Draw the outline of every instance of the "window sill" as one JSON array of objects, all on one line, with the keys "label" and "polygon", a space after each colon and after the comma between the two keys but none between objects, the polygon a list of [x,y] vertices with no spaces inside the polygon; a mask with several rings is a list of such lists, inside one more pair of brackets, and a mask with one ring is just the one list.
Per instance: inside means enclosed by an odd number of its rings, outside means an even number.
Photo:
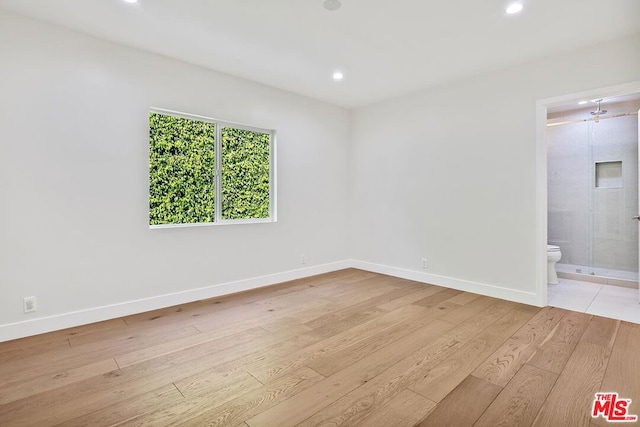
[{"label": "window sill", "polygon": [[225,220],[218,222],[201,223],[179,224],[169,224],[153,225],[149,225],[149,229],[160,229],[183,228],[200,227],[219,226],[238,225],[257,224],[274,223],[278,220],[271,218],[266,218],[264,219],[236,220]]}]

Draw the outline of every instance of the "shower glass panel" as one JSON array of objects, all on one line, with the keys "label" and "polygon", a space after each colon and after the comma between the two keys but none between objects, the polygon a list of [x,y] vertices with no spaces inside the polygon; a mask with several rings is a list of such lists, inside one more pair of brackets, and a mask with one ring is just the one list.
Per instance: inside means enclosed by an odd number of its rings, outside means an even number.
[{"label": "shower glass panel", "polygon": [[634,281],[638,281],[638,222],[631,219],[638,211],[638,118],[636,114],[622,117],[602,118],[597,122],[593,120],[568,120],[564,123],[547,127],[548,169],[548,243],[561,247],[562,259],[557,265],[558,272],[575,273]]},{"label": "shower glass panel", "polygon": [[[613,277],[638,281],[638,223],[630,218],[637,214],[638,204],[638,153],[637,116],[623,116],[601,120],[597,123],[593,121],[588,122],[594,169],[594,181],[591,204],[592,232],[590,273],[598,276]],[[599,168],[607,185],[598,187],[596,180]]]}]

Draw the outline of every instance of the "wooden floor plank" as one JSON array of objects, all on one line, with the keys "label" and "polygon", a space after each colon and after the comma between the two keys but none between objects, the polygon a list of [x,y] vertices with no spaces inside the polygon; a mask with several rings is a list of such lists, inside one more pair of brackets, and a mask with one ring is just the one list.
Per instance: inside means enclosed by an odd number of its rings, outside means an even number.
[{"label": "wooden floor plank", "polygon": [[156,329],[145,325],[142,327],[134,326],[127,326],[120,328],[113,328],[92,333],[87,333],[75,336],[69,338],[69,342],[71,347],[83,346],[83,348],[96,348],[111,346],[112,343],[118,343],[124,340],[135,340],[142,336],[148,338],[166,333],[168,329],[175,330],[185,330],[194,329],[192,325],[176,322],[172,322],[170,328],[164,327]]},{"label": "wooden floor plank", "polygon": [[[334,374],[354,363],[386,346],[391,344],[434,321],[434,319],[424,316],[422,312],[415,315],[379,332],[354,343],[343,349],[337,352],[320,356],[307,363],[308,366],[325,376],[329,376]],[[451,326],[441,322],[439,327],[445,329]]]},{"label": "wooden floor plank", "polygon": [[419,305],[425,307],[433,307],[454,297],[461,294],[462,292],[457,290],[444,288],[439,292],[415,302],[414,304]]},{"label": "wooden floor plank", "polygon": [[514,334],[483,363],[475,371],[473,375],[503,387],[508,383],[515,374],[531,357],[552,332],[568,311],[551,307],[548,307],[542,310]]},{"label": "wooden floor plank", "polygon": [[533,425],[542,427],[551,426],[588,426],[591,421],[591,409],[595,393],[601,391],[601,386],[609,356],[609,349],[599,345],[585,342],[580,342],[577,346],[551,391],[537,416]]},{"label": "wooden floor plank", "polygon": [[147,413],[155,411],[172,405],[185,399],[173,384],[169,384],[158,389],[136,396],[124,401],[111,405],[109,405],[90,413],[67,421],[57,425],[57,427],[106,427],[118,425]]},{"label": "wooden floor plank", "polygon": [[292,396],[310,387],[325,378],[309,368],[302,369],[269,384],[259,387],[252,391],[221,405],[211,408],[211,404],[207,405],[207,410],[193,417],[187,416],[180,417],[179,426],[225,426],[238,424],[274,406]]},{"label": "wooden floor plank", "polygon": [[[116,354],[124,350],[131,351],[141,348],[148,347],[159,343],[186,337],[192,337],[201,333],[193,325],[173,325],[159,329],[151,328],[126,328],[117,331],[117,335],[105,337],[99,340],[92,340],[81,343],[75,342],[70,338],[71,350],[66,351],[66,353],[74,353],[88,355],[109,355]],[[52,360],[54,356],[50,353],[45,356]]]},{"label": "wooden floor plank", "polygon": [[[307,322],[334,312],[342,308],[343,305],[331,302],[326,299],[319,299],[292,310],[283,310],[279,313],[273,314],[272,318],[269,322],[273,322],[277,320],[290,319],[298,323],[303,325]],[[267,319],[270,316],[266,316]]]},{"label": "wooden floor plank", "polygon": [[70,348],[69,338],[63,337],[54,338],[50,340],[40,341],[42,342],[23,343],[19,345],[13,344],[14,341],[0,343],[0,364],[16,360],[35,356],[52,351]]},{"label": "wooden floor plank", "polygon": [[339,315],[335,317],[334,321],[325,324],[309,331],[310,334],[322,338],[329,338],[362,324],[369,322],[386,314],[387,312],[374,307],[360,310],[349,310],[341,311]]},{"label": "wooden floor plank", "polygon": [[421,427],[461,427],[472,426],[503,388],[473,376],[468,376],[444,399],[442,400],[428,417],[417,425]]},{"label": "wooden floor plank", "polygon": [[528,361],[529,364],[558,374],[562,371],[567,361],[573,352],[592,317],[583,313],[571,312],[564,316],[560,322],[538,347]]},{"label": "wooden floor plank", "polygon": [[[390,280],[383,277],[373,277],[360,282],[355,286],[349,286],[334,290],[329,294],[325,294],[324,297],[333,302],[343,304],[353,305],[361,303],[365,301],[383,294],[401,289],[396,286],[400,279],[396,279]],[[405,289],[411,291],[410,287]]]},{"label": "wooden floor plank", "polygon": [[126,323],[124,322],[123,318],[107,320],[90,324],[87,324],[35,336],[19,339],[3,343],[0,349],[0,353],[4,351],[19,348],[27,348],[55,341],[66,340],[73,337],[77,337],[85,335],[91,335],[105,331],[116,329],[122,329],[126,327]]},{"label": "wooden floor plank", "polygon": [[522,306],[509,312],[472,340],[462,346],[459,350],[443,361],[424,377],[408,388],[435,402],[439,402],[462,381],[477,368],[481,361],[490,355],[506,341],[513,333],[534,316],[538,309],[532,307]]},{"label": "wooden floor plank", "polygon": [[234,334],[220,336],[215,333],[205,333],[176,340],[170,340],[165,343],[155,345],[139,350],[118,355],[115,358],[121,368],[130,366],[177,352],[185,353],[192,349],[194,353],[200,351],[200,353],[206,352],[210,348],[219,349],[232,346],[242,342],[247,342],[248,339],[268,336],[271,334],[264,329],[259,327],[250,329]]},{"label": "wooden floor plank", "polygon": [[358,424],[371,414],[374,409],[387,403],[408,386],[423,377],[441,361],[458,350],[458,343],[446,337],[441,337],[395,364],[354,390],[312,415],[299,425],[300,427],[322,425],[329,425]]},{"label": "wooden floor plank", "polygon": [[425,287],[400,298],[395,299],[381,304],[377,307],[387,311],[392,311],[407,305],[417,302],[444,290],[445,288],[440,287],[431,285],[422,285]]},{"label": "wooden floor plank", "polygon": [[199,334],[194,327],[175,329],[169,328],[162,333],[157,331],[147,334],[139,332],[134,335],[126,335],[116,340],[110,339],[104,342],[98,341],[79,346],[59,349],[24,358],[15,359],[0,365],[0,387],[10,383],[14,384],[39,377],[44,378],[49,375],[54,376],[75,368],[113,358],[121,351],[133,351],[153,345],[164,340],[169,341]]},{"label": "wooden floor plank", "polygon": [[426,315],[433,317],[441,318],[445,317],[449,313],[455,311],[461,307],[456,304],[452,303],[448,301],[443,301],[435,305],[425,307],[417,304],[415,305],[423,307],[426,309]]},{"label": "wooden floor plank", "polygon": [[342,307],[334,303],[323,298],[312,298],[305,303],[293,304],[289,305],[288,302],[282,302],[278,305],[274,306],[264,306],[255,304],[199,316],[194,324],[196,328],[202,332],[206,332],[226,330],[234,331],[238,328],[248,328],[260,326],[265,323],[271,323],[289,317],[298,319],[298,322],[303,323],[311,319],[300,318],[300,315],[306,312],[313,311],[314,315],[310,318],[318,317],[337,310]]},{"label": "wooden floor plank", "polygon": [[621,322],[618,320],[595,316],[593,316],[590,321],[585,331],[581,337],[579,342],[586,342],[596,344],[608,348],[612,348]]},{"label": "wooden floor plank", "polygon": [[494,298],[483,296],[477,296],[468,302],[460,306],[453,301],[461,295],[467,295],[467,293],[462,293],[447,301],[456,304],[457,308],[439,316],[440,319],[454,324],[460,324],[476,316],[483,311],[500,300]]},{"label": "wooden floor plank", "polygon": [[209,369],[214,372],[223,373],[230,373],[238,371],[245,371],[247,367],[254,366],[261,366],[275,363],[282,358],[319,342],[322,338],[309,334],[303,334],[295,337],[271,343],[260,347],[251,352],[222,363],[217,363]]},{"label": "wooden floor plank", "polygon": [[81,381],[89,378],[107,373],[118,369],[118,365],[114,359],[108,359],[53,374],[47,374],[27,380],[10,383],[0,387],[0,405],[5,404],[28,397],[32,395],[51,390]]},{"label": "wooden floor plank", "polygon": [[478,313],[459,324],[454,328],[444,333],[449,337],[462,343],[466,343],[475,337],[481,332],[494,323],[500,318],[516,308],[518,305],[514,303],[500,300],[483,309]]},{"label": "wooden floor plank", "polygon": [[359,341],[424,311],[422,307],[408,306],[362,324],[317,343],[285,357],[278,361],[270,363],[247,367],[248,372],[263,383],[267,382],[310,363],[315,359],[333,353],[338,352]]},{"label": "wooden floor plank", "polygon": [[315,329],[334,323],[341,323],[351,316],[356,315],[362,316],[369,313],[376,314],[387,312],[376,306],[402,297],[415,292],[410,289],[394,288],[393,287],[383,292],[360,291],[360,294],[366,295],[366,298],[361,299],[359,303],[350,303],[345,307],[332,313],[328,314],[305,323],[305,326]]},{"label": "wooden floor plank", "polygon": [[[190,348],[208,344],[215,342],[226,341],[225,337],[229,337],[233,340],[233,336],[244,333],[249,334],[268,335],[262,333],[261,330],[269,332],[266,328],[260,327],[244,328],[245,325],[239,325],[235,328],[226,328],[222,330],[206,332],[178,339],[169,340],[134,351],[126,352],[122,351],[117,353],[115,357],[120,367],[125,367],[161,356],[184,350]],[[282,325],[271,328],[273,333],[275,333],[285,338],[296,336],[311,331],[310,328],[292,322],[287,326]]]},{"label": "wooden floor plank", "polygon": [[463,292],[448,300],[449,302],[460,305],[465,305],[479,298],[481,298],[481,295],[467,292]]},{"label": "wooden floor plank", "polygon": [[406,389],[393,398],[387,403],[376,409],[367,417],[357,424],[363,426],[383,426],[406,427],[412,427],[428,415],[435,407],[436,403],[429,400],[407,389]]},{"label": "wooden floor plank", "polygon": [[525,363],[509,382],[483,414],[473,427],[497,427],[530,426],[533,422],[536,416],[547,397],[558,376],[554,373]]},{"label": "wooden floor plank", "polygon": [[[631,399],[632,403],[629,407],[630,412],[629,415],[636,415],[640,417],[640,328],[636,325],[621,321],[618,331],[600,391],[605,392],[615,392],[619,393],[620,398]],[[608,424],[603,418],[597,418],[594,423],[603,426]]]},{"label": "wooden floor plank", "polygon": [[233,389],[237,388],[242,389],[250,389],[258,387],[262,385],[259,381],[249,374],[245,372],[239,371],[231,373],[221,373],[210,370],[206,370],[172,382],[175,386],[182,394],[187,399],[200,395],[212,393],[223,388]]},{"label": "wooden floor plank", "polygon": [[145,426],[149,427],[177,425],[186,419],[197,416],[207,411],[211,408],[224,404],[246,394],[259,389],[262,385],[257,381],[249,376],[240,374],[227,379],[223,382],[218,383],[216,387],[208,389],[207,392],[177,401],[173,404],[161,407],[154,411],[150,411],[121,423],[119,426],[133,426],[140,427]]},{"label": "wooden floor plank", "polygon": [[259,326],[270,332],[275,333],[282,333],[285,331],[289,331],[291,334],[291,336],[295,336],[307,333],[313,330],[312,329],[299,322],[293,317],[287,317],[280,319],[262,324]]},{"label": "wooden floor plank", "polygon": [[228,304],[227,306],[212,304],[205,305],[199,304],[196,310],[191,310],[185,307],[181,307],[173,313],[169,312],[155,316],[143,321],[132,324],[129,328],[141,327],[145,328],[153,327],[160,328],[166,325],[193,324],[201,331],[209,331],[225,329],[233,329],[238,323],[242,323],[246,328],[257,326],[264,323],[277,320],[314,307],[335,307],[333,303],[320,297],[316,288],[307,288],[311,290],[304,290],[271,296],[267,294],[255,301],[244,304]]}]

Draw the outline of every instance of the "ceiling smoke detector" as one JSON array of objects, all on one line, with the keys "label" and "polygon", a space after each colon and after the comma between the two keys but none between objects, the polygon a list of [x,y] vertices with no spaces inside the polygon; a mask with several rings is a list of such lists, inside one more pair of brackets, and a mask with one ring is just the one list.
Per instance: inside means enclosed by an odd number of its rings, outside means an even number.
[{"label": "ceiling smoke detector", "polygon": [[324,8],[330,11],[334,11],[340,8],[341,6],[341,1],[339,0],[325,0],[323,4]]}]

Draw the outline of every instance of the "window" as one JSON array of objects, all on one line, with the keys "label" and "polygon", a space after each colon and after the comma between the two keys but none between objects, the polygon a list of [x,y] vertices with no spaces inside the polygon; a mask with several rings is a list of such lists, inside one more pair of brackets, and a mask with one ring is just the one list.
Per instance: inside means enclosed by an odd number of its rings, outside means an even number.
[{"label": "window", "polygon": [[274,221],[274,132],[190,115],[161,110],[152,110],[149,116],[149,224],[154,227],[195,224],[262,222]]}]

